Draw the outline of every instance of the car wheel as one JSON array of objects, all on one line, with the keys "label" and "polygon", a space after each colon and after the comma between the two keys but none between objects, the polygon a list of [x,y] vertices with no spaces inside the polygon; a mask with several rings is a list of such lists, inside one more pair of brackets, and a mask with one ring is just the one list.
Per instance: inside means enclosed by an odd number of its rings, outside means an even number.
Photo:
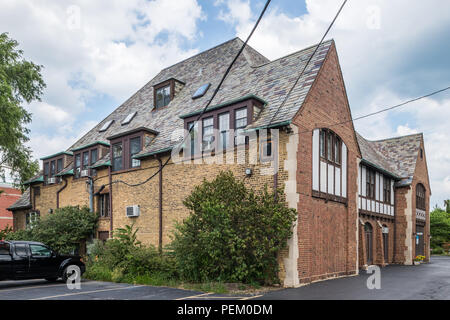
[{"label": "car wheel", "polygon": [[50,282],[56,282],[58,278],[56,277],[52,277],[50,278],[46,278],[44,279]]}]

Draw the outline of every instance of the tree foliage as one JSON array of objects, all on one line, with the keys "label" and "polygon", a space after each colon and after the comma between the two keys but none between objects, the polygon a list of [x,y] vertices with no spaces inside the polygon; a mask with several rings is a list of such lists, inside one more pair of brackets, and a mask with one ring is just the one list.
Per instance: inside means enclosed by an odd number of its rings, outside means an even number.
[{"label": "tree foliage", "polygon": [[[279,253],[287,245],[287,241],[292,234],[292,226],[297,217],[296,210],[288,208],[284,202],[275,200],[275,194],[268,191],[266,186],[263,191],[256,193],[237,180],[231,172],[221,172],[213,181],[209,182],[205,180],[185,199],[184,204],[191,212],[188,218],[184,220],[182,224],[177,225],[172,244],[180,273],[186,280],[199,282],[206,281],[214,281],[271,283],[277,280],[278,265],[277,260]],[[283,195],[281,191],[277,191],[277,199],[282,199]]]},{"label": "tree foliage", "polygon": [[38,171],[39,167],[37,161],[32,161],[30,148],[26,147],[25,144],[28,140],[29,129],[25,125],[31,122],[31,114],[21,105],[24,103],[30,103],[35,100],[40,100],[45,84],[42,78],[41,73],[42,66],[33,63],[24,59],[22,50],[17,49],[18,45],[17,41],[10,39],[6,33],[1,33],[0,36],[0,176],[5,176],[5,168],[9,168],[11,171],[16,184],[21,185]]},{"label": "tree foliage", "polygon": [[431,241],[431,245],[432,249],[442,247],[442,243],[450,242],[450,213],[446,212],[446,211],[436,207],[430,214],[430,223]]},{"label": "tree foliage", "polygon": [[58,252],[63,253],[71,253],[78,247],[80,242],[84,240],[92,234],[96,228],[97,216],[95,213],[91,213],[87,207],[80,208],[68,206],[63,208],[56,209],[54,213],[46,216],[35,223],[31,229],[17,231],[6,235],[6,239],[11,240],[27,240],[43,242]]}]

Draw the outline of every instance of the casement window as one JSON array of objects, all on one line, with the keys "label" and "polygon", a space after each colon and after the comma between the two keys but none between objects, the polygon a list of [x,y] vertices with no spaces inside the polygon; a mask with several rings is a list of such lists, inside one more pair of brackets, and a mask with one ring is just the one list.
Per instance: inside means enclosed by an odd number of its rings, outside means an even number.
[{"label": "casement window", "polygon": [[242,144],[246,142],[246,137],[242,135],[239,135],[239,131],[247,126],[247,108],[242,108],[235,111],[235,145],[239,145]]},{"label": "casement window", "polygon": [[136,155],[141,152],[143,147],[144,133],[142,130],[137,133],[131,134],[113,138],[112,143],[111,157],[112,161],[112,171],[117,171],[133,169],[139,168],[141,165],[141,161],[133,158]]},{"label": "casement window", "polygon": [[99,209],[99,216],[102,217],[109,217],[109,210],[110,206],[109,202],[110,198],[109,197],[109,193],[105,193],[107,194],[101,194],[99,197],[98,207]]},{"label": "casement window", "polygon": [[113,144],[112,149],[112,170],[114,171],[118,171],[123,169],[123,147],[122,142],[118,143]]},{"label": "casement window", "polygon": [[26,213],[26,229],[31,229],[33,228],[35,224],[38,220],[40,216],[41,215],[37,212],[28,212],[30,213]]},{"label": "casement window", "polygon": [[141,162],[137,159],[133,159],[132,157],[137,154],[142,150],[141,141],[141,137],[136,137],[132,139],[130,139],[130,160],[131,168],[141,167],[140,166]]},{"label": "casement window", "polygon": [[325,128],[313,130],[313,151],[312,158],[313,168],[312,187],[314,196],[336,201],[341,202],[345,202],[347,197],[347,148],[345,144],[339,136],[331,130]]},{"label": "casement window", "polygon": [[198,137],[198,123],[197,121],[194,125],[194,122],[189,122],[188,125],[188,130],[190,130],[190,150],[191,156],[194,156],[196,152],[197,145],[196,141]]},{"label": "casement window", "polygon": [[366,173],[367,174],[366,179],[366,196],[368,199],[372,199],[374,200],[376,199],[375,194],[375,188],[376,184],[375,181],[375,177],[376,175],[374,170],[367,168]]},{"label": "casement window", "polygon": [[385,176],[383,178],[383,197],[384,203],[389,204],[391,204],[391,180]]},{"label": "casement window", "polygon": [[[48,184],[48,179],[51,178],[55,177],[55,175],[59,173],[64,169],[63,166],[63,159],[61,156],[60,158],[53,159],[49,159],[49,160],[44,162],[44,184]],[[57,182],[59,182],[59,178],[57,178]]]},{"label": "casement window", "polygon": [[205,150],[209,150],[213,149],[214,145],[214,119],[213,117],[209,117],[202,120],[202,149]]},{"label": "casement window", "polygon": [[80,178],[81,176],[81,172],[84,170],[88,170],[88,174],[91,176],[95,176],[96,175],[96,171],[95,169],[91,169],[90,166],[91,166],[97,162],[98,158],[98,146],[93,148],[81,150],[77,153],[75,154],[74,169],[74,175],[75,179]]},{"label": "casement window", "polygon": [[221,144],[223,150],[224,150],[228,149],[229,145],[230,123],[230,116],[229,112],[225,112],[227,113],[223,113],[218,116],[219,122],[220,143],[220,146]]},{"label": "casement window", "polygon": [[155,91],[155,106],[156,108],[160,108],[166,106],[170,103],[171,97],[171,85],[166,85],[166,86],[159,88],[158,87]]},{"label": "casement window", "polygon": [[422,184],[418,183],[416,187],[416,208],[422,210],[426,210],[426,203],[425,198],[426,192],[425,188]]}]

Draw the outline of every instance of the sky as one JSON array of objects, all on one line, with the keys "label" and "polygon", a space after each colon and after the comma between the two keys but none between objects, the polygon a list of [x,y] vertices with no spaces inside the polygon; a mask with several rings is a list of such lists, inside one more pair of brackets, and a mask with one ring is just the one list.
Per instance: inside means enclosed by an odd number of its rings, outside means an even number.
[{"label": "sky", "polygon": [[[66,149],[156,75],[161,69],[237,36],[245,40],[264,5],[264,0],[70,0],[1,0],[0,5],[0,32],[8,32],[9,36],[17,40],[27,59],[44,66],[43,76],[47,86],[41,102],[34,102],[26,107],[33,115],[29,145],[37,159]],[[450,11],[450,1],[434,0],[349,0],[328,36],[335,40],[353,117],[363,115],[450,86],[450,40],[450,20],[447,16]],[[414,133],[423,132],[432,192],[431,205],[443,206],[443,200],[450,197],[450,157],[448,138],[450,134],[450,90],[394,110],[355,122],[355,129],[370,141]],[[272,0],[268,10],[249,44],[270,59],[275,59],[319,42],[322,36],[341,4],[341,0]]]}]

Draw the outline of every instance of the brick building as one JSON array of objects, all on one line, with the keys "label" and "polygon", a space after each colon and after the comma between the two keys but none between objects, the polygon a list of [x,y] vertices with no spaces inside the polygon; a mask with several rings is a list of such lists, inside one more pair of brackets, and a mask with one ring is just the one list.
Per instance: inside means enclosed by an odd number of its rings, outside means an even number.
[{"label": "brick building", "polygon": [[[28,182],[29,188],[20,200],[9,209],[14,213],[15,229],[24,228],[39,215],[51,214],[55,208],[70,205],[91,205],[100,217],[98,238],[107,239],[113,230],[133,222],[139,228],[138,237],[144,243],[162,246],[168,244],[175,222],[180,221],[189,214],[181,201],[205,178],[212,179],[222,170],[230,170],[252,188],[275,187],[284,189],[287,205],[298,210],[298,217],[287,250],[280,255],[280,278],[287,287],[322,279],[354,274],[369,264],[385,265],[392,263],[411,264],[414,256],[421,253],[429,257],[429,199],[430,193],[423,138],[421,134],[380,141],[367,141],[355,132],[334,41],[323,42],[300,80],[295,83],[300,71],[316,47],[310,47],[271,62],[249,46],[243,51],[217,95],[198,123],[194,124],[226,69],[242,45],[242,40],[236,38],[165,69],[67,150],[43,158],[43,171]],[[180,129],[194,128],[180,151]],[[164,169],[159,171],[171,152],[173,156]],[[93,193],[86,187],[92,176]],[[289,99],[285,98],[293,86]]]},{"label": "brick building", "polygon": [[8,226],[13,228],[13,216],[11,212],[6,209],[16,202],[22,195],[21,191],[13,187],[13,185],[9,183],[0,183],[0,230],[4,229]]}]

